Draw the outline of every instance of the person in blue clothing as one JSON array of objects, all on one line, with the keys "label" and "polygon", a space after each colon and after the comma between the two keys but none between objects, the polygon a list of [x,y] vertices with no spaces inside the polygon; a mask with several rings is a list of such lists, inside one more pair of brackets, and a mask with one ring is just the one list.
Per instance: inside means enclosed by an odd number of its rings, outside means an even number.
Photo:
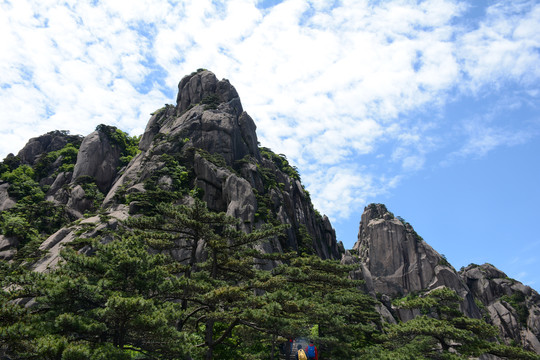
[{"label": "person in blue clothing", "polygon": [[317,360],[319,359],[318,354],[318,350],[316,346],[314,345],[314,341],[312,340],[310,340],[310,344],[305,348],[305,352],[309,360]]}]

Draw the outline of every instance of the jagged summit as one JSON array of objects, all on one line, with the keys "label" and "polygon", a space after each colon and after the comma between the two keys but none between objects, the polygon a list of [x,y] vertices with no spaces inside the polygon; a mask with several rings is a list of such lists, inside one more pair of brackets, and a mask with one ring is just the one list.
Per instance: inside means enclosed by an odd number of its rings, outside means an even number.
[{"label": "jagged summit", "polygon": [[241,160],[246,156],[251,156],[260,161],[255,123],[247,113],[243,111],[240,99],[234,87],[226,80],[219,81],[211,71],[203,70],[185,77],[180,81],[176,107],[167,106],[157,111],[150,120],[140,143],[140,149],[147,152],[156,136],[180,139],[188,139],[188,146],[204,150],[212,154],[220,154],[229,166],[234,166],[235,161]]},{"label": "jagged summit", "polygon": [[365,266],[365,276],[373,286],[373,291],[393,296],[400,296],[442,286],[446,286],[454,290],[463,298],[462,309],[468,316],[478,318],[480,313],[471,296],[469,290],[461,280],[453,267],[415,232],[411,225],[401,218],[395,216],[382,204],[369,204],[364,210],[359,227],[358,240],[353,249],[357,250],[360,260]]},{"label": "jagged summit", "polygon": [[241,105],[240,98],[235,88],[231,85],[227,79],[218,80],[213,72],[203,69],[199,69],[198,71],[186,76],[179,82],[177,98],[177,109],[180,114],[187,110],[187,109],[200,103],[216,106],[222,103],[226,103],[232,106],[236,110],[237,114],[241,114],[243,110]]},{"label": "jagged summit", "polygon": [[[286,158],[258,145],[255,122],[243,109],[238,93],[228,80],[218,80],[211,71],[199,70],[180,80],[176,106],[166,105],[153,113],[140,140],[129,137],[119,129],[105,125],[98,126],[95,131],[83,138],[69,139],[62,133],[50,133],[30,141],[21,152],[21,157],[31,167],[38,163],[47,170],[33,175],[39,183],[46,184],[44,199],[54,205],[71,221],[99,213],[119,220],[138,214],[159,201],[178,203],[189,203],[190,193],[194,191],[205,201],[209,209],[226,213],[241,220],[242,228],[248,232],[267,223],[289,224],[290,228],[283,234],[262,245],[267,252],[298,250],[315,253],[324,258],[338,259],[343,250],[338,243],[330,221],[315,210],[295,168],[290,165]],[[49,253],[40,261],[39,270],[54,263],[63,244],[73,241],[81,227],[67,225],[59,230],[42,243],[41,249]],[[4,183],[0,185],[0,199],[2,208],[13,208],[18,200],[9,191],[10,184]],[[13,241],[6,241],[6,258],[13,259]],[[114,227],[116,219],[102,224],[100,218],[93,218],[98,227]],[[21,162],[15,157],[2,168],[13,170]],[[71,155],[67,157],[65,147],[69,142]]]},{"label": "jagged summit", "polygon": [[[458,272],[449,264],[447,260],[430,246],[420,237],[409,223],[391,213],[384,204],[369,204],[362,213],[357,242],[353,247],[357,253],[360,270],[357,275],[366,281],[366,290],[374,294],[381,294],[381,300],[384,306],[380,308],[381,315],[390,321],[406,321],[421,314],[417,312],[395,308],[390,301],[405,295],[414,296],[444,286],[456,291],[463,299],[461,310],[469,317],[478,318],[482,317],[498,327],[504,341],[508,344],[517,343],[530,350],[540,353],[540,297],[537,292],[515,280],[508,278],[505,273],[490,264],[478,265],[472,264]],[[355,263],[350,258],[347,263]]]}]

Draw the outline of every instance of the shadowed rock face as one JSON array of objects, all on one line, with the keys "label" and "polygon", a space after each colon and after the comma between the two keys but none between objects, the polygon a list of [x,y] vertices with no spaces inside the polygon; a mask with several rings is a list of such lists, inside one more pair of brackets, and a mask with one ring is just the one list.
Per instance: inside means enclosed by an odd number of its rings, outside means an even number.
[{"label": "shadowed rock face", "polygon": [[383,204],[371,204],[366,207],[361,219],[357,243],[353,247],[358,251],[359,257],[364,266],[364,277],[369,277],[369,282],[373,287],[373,291],[393,297],[405,295],[412,292],[434,289],[440,286],[445,286],[454,290],[463,298],[462,309],[468,316],[478,318],[480,314],[479,310],[475,304],[468,288],[450,264],[415,232],[411,225],[397,218],[387,210]]},{"label": "shadowed rock face", "polygon": [[59,150],[69,143],[76,145],[80,144],[82,140],[82,137],[77,135],[70,135],[64,131],[51,131],[46,134],[30,139],[23,149],[20,150],[17,156],[19,157],[22,164],[34,165],[42,154]]},{"label": "shadowed rock face", "polygon": [[517,343],[530,350],[540,353],[540,296],[535,290],[515,280],[509,278],[501,271],[490,264],[478,265],[471,264],[460,272],[461,277],[467,284],[475,297],[484,305],[486,314],[490,317],[493,324],[498,327],[506,343]]}]

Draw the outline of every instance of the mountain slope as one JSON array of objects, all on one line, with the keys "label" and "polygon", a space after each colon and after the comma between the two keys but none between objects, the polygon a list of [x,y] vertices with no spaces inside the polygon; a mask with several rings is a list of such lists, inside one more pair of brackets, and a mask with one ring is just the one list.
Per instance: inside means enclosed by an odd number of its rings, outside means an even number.
[{"label": "mountain slope", "polygon": [[360,262],[358,276],[366,281],[366,290],[377,296],[385,306],[379,310],[389,321],[407,321],[421,314],[416,310],[400,309],[393,305],[391,300],[407,296],[417,296],[443,286],[452,289],[462,298],[461,311],[471,318],[483,318],[499,328],[502,338],[506,344],[516,344],[540,354],[540,298],[537,292],[515,280],[509,278],[502,272],[491,265],[470,265],[458,273],[443,257],[424,241],[404,219],[395,216],[382,204],[370,204],[365,209],[360,222],[358,239],[352,251],[357,259],[348,259],[347,262]]},{"label": "mountain slope", "polygon": [[[72,241],[78,236],[94,236],[96,229],[114,229],[118,221],[146,211],[158,202],[187,203],[190,196],[198,196],[207,203],[209,209],[226,213],[242,220],[244,230],[249,232],[265,223],[281,223],[291,225],[285,233],[262,245],[267,252],[297,251],[316,254],[323,258],[338,259],[343,250],[327,217],[321,215],[315,210],[295,168],[290,165],[285,157],[265,148],[259,148],[253,120],[243,109],[237,92],[227,80],[218,80],[210,71],[200,70],[180,80],[176,107],[168,104],[153,114],[140,141],[111,126],[101,125],[83,139],[66,134],[52,142],[50,133],[31,140],[19,153],[17,157],[11,156],[3,163],[7,174],[23,164],[27,166],[37,184],[46,184],[43,202],[62,210],[67,221],[79,220],[68,227],[55,227],[53,232],[42,231],[34,240],[33,245],[39,242],[38,238],[49,237],[39,246],[42,252],[48,251],[47,256],[39,261],[37,268],[42,270],[55,263],[61,244]],[[23,199],[12,196],[15,178],[3,176],[4,181],[0,186],[0,206],[7,211]],[[16,248],[20,248],[30,240],[18,241],[15,235],[8,232],[2,235],[2,257],[13,260]],[[64,147],[69,141],[78,151],[68,167],[62,166],[65,158],[54,152]],[[36,164],[50,157],[46,173],[36,171]],[[83,229],[94,228],[84,234]]]}]

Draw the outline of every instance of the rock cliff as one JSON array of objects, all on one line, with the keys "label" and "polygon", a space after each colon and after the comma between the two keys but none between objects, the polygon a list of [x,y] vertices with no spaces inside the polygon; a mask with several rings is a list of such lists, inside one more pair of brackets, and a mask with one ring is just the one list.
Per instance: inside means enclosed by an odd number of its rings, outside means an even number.
[{"label": "rock cliff", "polygon": [[471,291],[473,295],[481,304],[482,311],[500,331],[503,338],[507,344],[519,344],[523,347],[540,354],[540,295],[533,289],[515,280],[509,278],[501,271],[490,264],[479,265],[471,264],[460,271],[460,275]]},{"label": "rock cliff", "polygon": [[463,299],[461,306],[462,312],[472,318],[483,318],[499,328],[503,341],[508,344],[518,344],[527,349],[540,353],[539,341],[540,337],[540,298],[537,292],[515,280],[510,279],[502,272],[491,265],[469,265],[458,273],[443,257],[424,241],[404,219],[395,216],[382,204],[369,204],[362,215],[359,230],[358,239],[352,251],[343,256],[342,262],[359,265],[355,277],[365,280],[365,289],[380,300],[379,313],[389,322],[409,320],[420,314],[413,311],[394,308],[390,300],[411,294],[419,294],[443,286],[455,290]]},{"label": "rock cliff", "polygon": [[[393,297],[403,296],[412,293],[434,289],[440,286],[445,286],[454,290],[463,298],[462,309],[464,313],[471,317],[480,318],[480,312],[475,304],[468,288],[451,265],[416,233],[410,224],[401,219],[396,217],[382,204],[371,204],[366,207],[361,219],[358,240],[352,249],[357,251],[360,260],[364,266],[364,276],[372,286],[373,291]],[[411,315],[406,313],[399,315],[404,320]]]},{"label": "rock cliff", "polygon": [[[138,144],[139,152],[126,165],[122,162],[127,152],[121,130],[103,124],[84,138],[71,136],[64,132],[53,132],[31,140],[15,159],[34,168],[41,160],[50,158],[44,174],[35,174],[41,184],[46,184],[45,200],[62,208],[69,220],[83,219],[85,212],[88,216],[98,213],[110,219],[121,219],[144,211],[149,199],[183,203],[194,193],[205,201],[211,210],[223,212],[242,220],[244,230],[249,232],[265,223],[289,224],[290,228],[283,234],[262,245],[269,252],[297,250],[314,253],[324,258],[339,258],[343,250],[327,217],[321,215],[315,210],[295,168],[290,165],[286,158],[258,145],[255,122],[243,109],[238,93],[228,80],[218,80],[211,71],[200,70],[183,78],[178,85],[177,106],[167,105],[153,113]],[[42,270],[55,263],[60,244],[71,241],[82,231],[80,222],[76,225],[59,228],[42,243],[40,250],[49,254],[40,260],[37,268]],[[0,205],[4,210],[13,207],[17,200],[8,194],[9,182],[0,183]],[[56,153],[71,142],[78,150],[70,166],[66,166],[66,160]],[[2,243],[4,257],[12,259],[16,241],[3,238]],[[92,220],[93,227],[115,227],[117,220],[101,221]]]}]

